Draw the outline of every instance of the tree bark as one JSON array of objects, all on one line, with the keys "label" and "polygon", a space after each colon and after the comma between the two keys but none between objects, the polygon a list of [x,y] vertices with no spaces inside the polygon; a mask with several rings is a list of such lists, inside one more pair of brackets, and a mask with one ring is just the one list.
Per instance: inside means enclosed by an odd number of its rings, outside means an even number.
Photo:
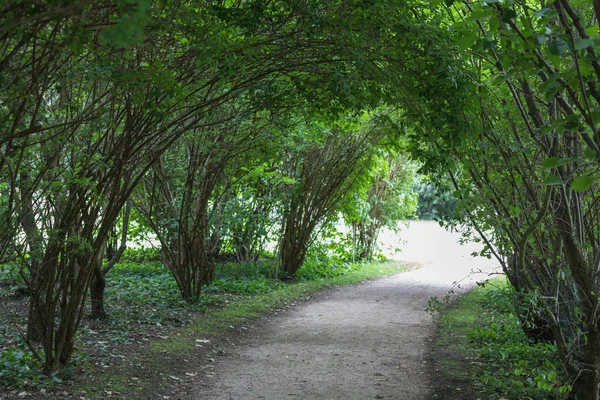
[{"label": "tree bark", "polygon": [[[109,316],[105,308],[105,300],[106,276],[110,271],[119,261],[126,248],[129,222],[131,210],[131,205],[129,201],[126,204],[123,220],[123,225],[121,235],[121,243],[117,250],[114,249],[114,244],[109,243],[108,238],[104,246],[104,251],[100,251],[98,261],[94,271],[94,275],[90,285],[91,313],[90,317],[93,319],[105,319]],[[102,266],[103,258],[105,251],[109,262],[104,266]]]},{"label": "tree bark", "polygon": [[104,300],[105,295],[106,279],[99,264],[97,265],[94,272],[94,278],[93,278],[90,286],[91,308],[91,319],[107,319],[107,313],[105,309],[105,305]]},{"label": "tree bark", "polygon": [[[573,388],[571,396],[571,400],[599,400],[600,398],[599,394],[600,384],[600,377],[597,370],[591,369],[583,369],[573,384]],[[597,361],[591,365],[598,365]]]}]

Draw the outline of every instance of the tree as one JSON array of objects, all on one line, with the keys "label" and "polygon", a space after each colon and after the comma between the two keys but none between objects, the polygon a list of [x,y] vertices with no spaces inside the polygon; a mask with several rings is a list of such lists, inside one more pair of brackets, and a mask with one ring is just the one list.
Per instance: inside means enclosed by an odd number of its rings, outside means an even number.
[{"label": "tree", "polygon": [[457,116],[436,114],[433,110],[414,117],[427,131],[413,150],[431,167],[449,171],[456,185],[456,194],[463,202],[464,217],[482,235],[488,250],[497,257],[522,300],[526,296],[535,306],[536,320],[524,320],[525,325],[533,323],[556,342],[564,366],[573,381],[573,394],[578,399],[597,399],[600,380],[600,335],[597,312],[599,287],[596,272],[599,244],[597,198],[594,188],[600,152],[596,110],[600,97],[597,90],[600,71],[596,53],[596,5],[559,0],[552,3],[526,1],[486,2],[480,3],[460,2],[445,10],[452,21],[463,67],[454,66],[456,88],[466,92],[450,106],[461,109]]},{"label": "tree", "polygon": [[[280,217],[279,211],[282,199],[281,193],[287,178],[280,175],[277,166],[280,161],[276,158],[280,149],[264,152],[266,146],[262,144],[258,153],[242,164],[243,172],[237,177],[232,189],[232,193],[227,199],[223,213],[225,217],[223,222],[224,228],[223,238],[225,242],[226,251],[230,252],[238,262],[254,262],[258,260],[265,250],[268,243],[273,239]],[[273,141],[272,143],[279,146],[278,142]]]},{"label": "tree", "polygon": [[215,115],[215,125],[191,133],[158,160],[136,191],[136,206],[161,243],[161,258],[164,264],[173,274],[184,300],[191,302],[198,301],[203,286],[211,282],[215,268],[215,259],[219,252],[221,228],[220,219],[226,191],[230,190],[230,180],[239,156],[268,138],[268,121],[246,116],[237,109],[232,107]]},{"label": "tree", "polygon": [[328,216],[337,211],[343,197],[350,192],[357,178],[357,173],[373,153],[375,147],[389,131],[384,128],[384,124],[375,118],[356,127],[342,123],[330,130],[320,125],[303,127],[307,129],[325,129],[322,143],[308,143],[299,152],[290,154],[284,171],[287,176],[293,178],[294,182],[288,186],[283,212],[282,232],[279,245],[278,264],[282,271],[289,276],[293,275],[302,265],[315,228]]},{"label": "tree", "polygon": [[353,245],[358,259],[367,260],[372,260],[377,248],[377,241],[382,227],[397,229],[398,222],[414,214],[417,205],[416,194],[412,189],[415,172],[414,165],[394,149],[383,150],[375,159],[369,174],[362,172],[364,182],[361,182],[360,187],[352,196],[348,196],[347,203],[344,208],[344,220],[352,229],[351,233]]}]

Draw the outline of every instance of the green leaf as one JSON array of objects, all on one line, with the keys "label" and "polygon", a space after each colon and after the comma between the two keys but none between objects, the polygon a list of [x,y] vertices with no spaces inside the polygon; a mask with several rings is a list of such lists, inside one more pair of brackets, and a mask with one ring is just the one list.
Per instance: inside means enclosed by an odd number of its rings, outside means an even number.
[{"label": "green leaf", "polygon": [[571,185],[571,189],[579,192],[587,190],[591,188],[593,182],[593,178],[589,175],[585,175],[574,179]]},{"label": "green leaf", "polygon": [[470,34],[468,35],[463,37],[458,41],[458,45],[460,50],[463,51],[469,48],[477,41],[478,37],[478,35],[474,34]]},{"label": "green leaf", "polygon": [[516,18],[517,17],[517,13],[512,9],[508,8],[510,9],[505,9],[502,14],[502,18],[503,22],[507,23],[512,19]]},{"label": "green leaf", "polygon": [[489,23],[489,28],[492,33],[498,32],[498,30],[500,23],[498,18],[496,17],[491,17]]},{"label": "green leaf", "polygon": [[558,167],[572,162],[576,160],[575,158],[568,158],[550,157],[545,160],[542,165],[544,168],[548,168],[549,169]]},{"label": "green leaf", "polygon": [[556,55],[561,55],[568,47],[567,43],[563,40],[559,39],[555,40],[553,40],[548,43],[549,49],[551,54]]},{"label": "green leaf", "polygon": [[594,159],[597,157],[596,151],[590,148],[587,148],[584,153],[587,158]]},{"label": "green leaf", "polygon": [[593,46],[593,40],[588,38],[589,39],[583,39],[577,42],[576,42],[574,46],[575,50],[579,50],[587,48],[591,46]]},{"label": "green leaf", "polygon": [[549,176],[545,178],[543,182],[544,185],[561,185],[563,182],[561,177],[559,176]]},{"label": "green leaf", "polygon": [[471,13],[467,19],[467,21],[477,21],[488,17],[493,14],[493,10],[488,7],[484,8],[479,8],[479,7],[472,12]]},{"label": "green leaf", "polygon": [[514,62],[514,57],[509,55],[504,55],[501,60],[501,64],[503,68],[509,68],[513,66]]}]

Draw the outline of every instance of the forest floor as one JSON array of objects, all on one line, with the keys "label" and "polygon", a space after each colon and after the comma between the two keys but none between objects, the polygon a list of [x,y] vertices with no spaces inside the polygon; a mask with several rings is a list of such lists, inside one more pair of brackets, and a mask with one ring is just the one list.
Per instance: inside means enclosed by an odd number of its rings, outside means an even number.
[{"label": "forest floor", "polygon": [[179,387],[166,398],[191,399],[477,399],[476,395],[470,392],[468,383],[457,379],[439,363],[437,351],[444,351],[434,345],[436,321],[426,309],[437,306],[434,297],[443,303],[448,295],[462,292],[488,277],[495,264],[489,259],[470,257],[477,245],[459,245],[460,234],[447,232],[433,222],[414,222],[400,234],[405,241],[402,252],[389,255],[395,260],[421,263],[420,269],[369,282],[327,291],[282,313],[269,316],[243,334],[222,343],[216,353],[218,357],[208,359],[210,366],[202,370],[201,377]]},{"label": "forest floor", "polygon": [[[471,257],[471,253],[481,247],[474,244],[459,245],[460,234],[447,232],[434,222],[413,222],[399,234],[387,232],[381,236],[389,258],[406,267],[417,263],[421,268],[359,284],[330,288],[315,294],[311,293],[282,307],[277,307],[258,318],[239,315],[242,322],[218,330],[218,334],[202,333],[194,329],[150,332],[140,330],[138,340],[107,348],[105,353],[115,358],[115,362],[100,354],[89,356],[89,362],[108,373],[89,373],[48,393],[18,392],[12,395],[0,391],[0,399],[28,398],[33,399],[198,399],[331,399],[478,399],[462,374],[454,374],[456,370],[467,371],[471,362],[447,346],[436,341],[437,321],[427,309],[434,309],[488,277],[494,266],[492,260]],[[167,341],[168,336],[186,338],[192,334],[192,347],[181,340]],[[100,337],[101,327],[93,327],[95,336]],[[142,351],[145,343],[152,343],[150,351]],[[173,314],[173,318],[186,319],[185,315]],[[89,339],[96,344],[105,342]]]}]

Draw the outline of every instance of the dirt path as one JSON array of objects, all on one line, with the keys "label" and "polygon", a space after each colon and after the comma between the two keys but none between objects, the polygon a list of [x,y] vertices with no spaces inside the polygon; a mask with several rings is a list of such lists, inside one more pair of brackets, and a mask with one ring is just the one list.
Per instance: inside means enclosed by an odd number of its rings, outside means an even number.
[{"label": "dirt path", "polygon": [[[408,399],[434,399],[425,363],[426,349],[434,327],[432,317],[424,311],[431,296],[445,296],[455,281],[465,279],[461,284],[462,291],[484,275],[468,275],[473,268],[490,269],[492,264],[488,259],[471,259],[470,254],[476,246],[461,246],[457,244],[458,235],[447,233],[433,222],[417,222],[400,236],[407,241],[401,254],[392,254],[395,259],[420,262],[424,267],[418,270],[350,287],[335,289],[325,294],[318,300],[301,305],[271,319],[259,328],[250,331],[240,344],[227,350],[223,357],[216,358],[208,383],[199,387],[195,394],[189,393],[195,399]],[[391,235],[383,240],[392,241]]]}]

